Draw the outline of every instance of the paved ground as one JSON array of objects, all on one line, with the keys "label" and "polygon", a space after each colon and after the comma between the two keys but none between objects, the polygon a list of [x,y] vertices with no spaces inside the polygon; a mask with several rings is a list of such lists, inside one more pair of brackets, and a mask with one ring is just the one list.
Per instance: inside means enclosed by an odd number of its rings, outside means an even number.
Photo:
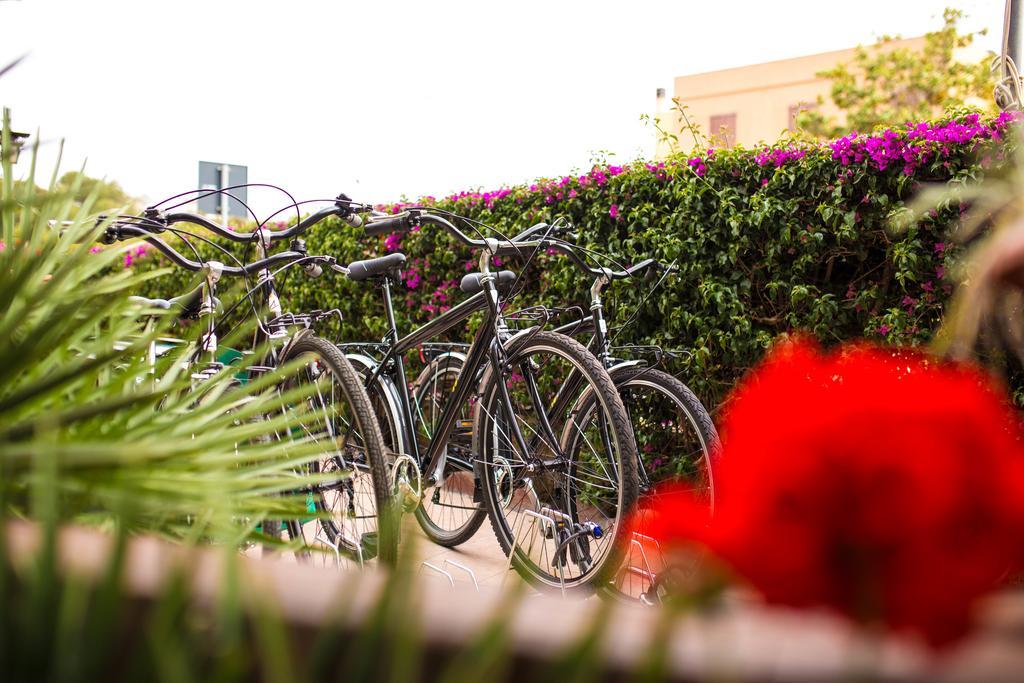
[{"label": "paved ground", "polygon": [[400,552],[413,552],[415,559],[415,571],[427,578],[432,576],[442,583],[449,583],[449,578],[440,572],[447,572],[453,583],[473,585],[473,577],[481,588],[500,589],[505,581],[518,581],[516,573],[507,569],[507,561],[489,524],[486,520],[472,539],[456,548],[449,549],[435,544],[427,539],[410,516],[407,521],[411,522],[404,530],[405,541]]},{"label": "paved ground", "polygon": [[[473,585],[474,579],[480,589],[499,589],[521,580],[516,572],[508,568],[508,558],[503,554],[488,520],[484,522],[472,539],[455,548],[445,548],[429,541],[410,514],[404,519],[403,544],[400,550],[400,558],[409,557],[408,553],[412,553],[414,571],[425,579],[449,587],[453,584]],[[625,566],[632,567],[632,571],[623,571],[618,580],[619,589],[636,597],[650,586],[649,579],[643,577],[642,567],[654,572],[661,569],[660,552],[641,536],[635,536],[627,552]]]}]

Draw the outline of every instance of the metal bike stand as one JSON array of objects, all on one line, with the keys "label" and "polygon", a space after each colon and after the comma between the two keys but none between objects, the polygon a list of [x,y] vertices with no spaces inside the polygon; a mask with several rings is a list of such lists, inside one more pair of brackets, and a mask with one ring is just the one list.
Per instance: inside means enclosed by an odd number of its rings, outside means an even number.
[{"label": "metal bike stand", "polygon": [[[541,513],[563,521],[571,529],[577,527],[571,516],[566,513],[554,509],[549,507],[542,507]],[[557,558],[564,549],[567,553],[567,546],[568,542],[581,535],[579,532],[575,532],[568,538],[556,545],[554,556]],[[559,573],[562,594],[565,598],[564,575],[563,565],[559,565]]]},{"label": "metal bike stand", "polygon": [[[651,588],[653,588],[659,576],[654,572],[648,561],[643,545],[638,539],[642,539],[647,542],[651,543],[657,549],[659,561],[664,565],[664,557],[660,543],[657,539],[634,531],[633,534],[634,538],[630,543],[637,545],[646,566],[645,571],[638,568],[628,567],[638,572],[642,571],[646,579],[651,582]],[[640,597],[640,601],[647,606],[654,606],[657,604],[648,597],[645,591]]]},{"label": "metal bike stand", "polygon": [[645,568],[632,567],[632,563],[629,568],[642,571],[648,579],[653,580],[654,577],[654,573],[649,562],[642,544],[635,538],[631,540],[630,544],[635,546],[639,549],[641,558]]},{"label": "metal bike stand", "polygon": [[480,593],[480,588],[476,576],[472,569],[458,562],[446,558],[442,563],[442,567],[449,565],[456,567],[468,575],[472,581],[477,592]]},{"label": "metal bike stand", "polygon": [[425,567],[442,575],[448,579],[450,583],[450,587],[454,590],[455,583],[451,574],[443,569],[427,561],[421,563],[419,574]]},{"label": "metal bike stand", "polygon": [[559,519],[569,524],[573,523],[572,518],[567,514],[558,510],[545,506],[540,509],[540,514],[554,519]]},{"label": "metal bike stand", "polygon": [[655,538],[633,531],[634,540],[640,539],[653,545],[657,551],[657,556],[660,562],[664,563],[664,555],[659,541]]},{"label": "metal bike stand", "polygon": [[[400,499],[399,503],[404,511],[407,505],[406,494],[412,494],[418,505],[423,493],[422,480],[416,460],[409,455],[404,454],[397,454],[391,469],[391,483],[394,495]],[[409,472],[413,472],[415,479],[414,484],[406,478],[399,480],[399,474]],[[402,465],[409,465],[408,469],[402,470]],[[407,488],[403,489],[403,482]]]},{"label": "metal bike stand", "polygon": [[[522,513],[529,518],[530,529],[535,531],[539,520],[542,532],[547,528],[555,529],[555,524],[554,519],[531,510],[526,510]],[[520,539],[522,535],[522,528],[520,532],[515,534],[509,553],[506,568],[506,579],[512,568],[512,564],[516,549],[520,546]],[[531,536],[531,544],[527,552],[533,549]]]},{"label": "metal bike stand", "polygon": [[[362,570],[364,567],[364,558],[361,543],[356,545],[359,566]],[[339,543],[340,545],[340,540]]]},{"label": "metal bike stand", "polygon": [[322,529],[317,532],[313,541],[317,541],[331,548],[335,557],[335,569],[341,569],[341,557],[339,548],[337,542],[332,542],[324,536],[321,535]]},{"label": "metal bike stand", "polygon": [[[530,517],[531,531],[536,532],[538,520],[541,525],[540,531],[543,533],[546,529],[550,528],[554,536],[556,528],[555,520],[550,516],[530,510],[526,510],[522,512],[525,516]],[[509,553],[506,571],[506,578],[511,571],[513,559],[517,547],[520,547],[521,532],[514,537]],[[563,597],[565,597],[564,575],[561,567],[559,567],[560,590]],[[532,551],[535,534],[530,534],[530,545],[527,550],[527,556]]]}]

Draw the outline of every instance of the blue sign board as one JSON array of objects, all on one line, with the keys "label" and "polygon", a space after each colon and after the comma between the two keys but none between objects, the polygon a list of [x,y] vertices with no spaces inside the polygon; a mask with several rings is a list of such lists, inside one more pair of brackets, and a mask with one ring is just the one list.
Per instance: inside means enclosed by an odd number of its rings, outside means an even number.
[{"label": "blue sign board", "polygon": [[[198,190],[215,191],[248,183],[246,166],[200,161],[199,165]],[[232,197],[216,192],[199,192],[197,206],[199,213],[208,214],[224,215],[222,201],[227,201],[227,215],[233,217],[247,217],[247,212],[242,204],[247,201],[247,187],[238,187],[228,191]]]}]

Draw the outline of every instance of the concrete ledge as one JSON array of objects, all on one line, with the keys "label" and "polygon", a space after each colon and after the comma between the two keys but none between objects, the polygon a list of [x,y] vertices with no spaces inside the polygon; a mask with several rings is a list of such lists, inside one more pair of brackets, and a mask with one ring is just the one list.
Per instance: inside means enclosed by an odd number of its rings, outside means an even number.
[{"label": "concrete ledge", "polygon": [[[661,637],[668,645],[664,666],[669,680],[745,680],[826,681],[856,677],[887,681],[1024,681],[1024,597],[1017,591],[998,596],[983,607],[983,626],[975,638],[938,657],[919,644],[895,639],[871,639],[828,614],[777,610],[742,601],[711,614],[688,614],[673,619],[663,612],[632,606],[485,590],[478,593],[466,584],[449,585],[415,575],[394,577],[382,572],[342,572],[297,564],[283,560],[260,560],[231,555],[214,548],[186,548],[148,536],[129,540],[122,581],[127,595],[145,610],[174,576],[187,576],[196,610],[215,606],[231,566],[237,567],[245,609],[278,612],[299,651],[330,624],[339,627],[339,638],[362,629],[374,617],[384,596],[401,597],[402,606],[390,614],[419,637],[429,665],[423,675],[438,672],[492,624],[503,624],[508,634],[507,651],[515,678],[544,670],[588,636],[595,623],[603,626],[591,651],[601,679],[631,678],[648,665],[651,648]],[[93,582],[104,575],[113,547],[112,538],[91,528],[66,527],[57,534],[58,569],[66,575]],[[7,524],[8,555],[18,571],[31,571],[30,561],[42,543],[39,527],[22,521]]]}]

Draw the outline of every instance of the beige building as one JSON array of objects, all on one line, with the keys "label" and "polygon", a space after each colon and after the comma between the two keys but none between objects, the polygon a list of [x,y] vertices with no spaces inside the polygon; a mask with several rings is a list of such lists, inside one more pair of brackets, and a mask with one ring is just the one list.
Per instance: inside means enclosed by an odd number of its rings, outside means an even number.
[{"label": "beige building", "polygon": [[[856,48],[842,50],[680,77],[675,78],[673,98],[685,105],[687,118],[702,134],[713,137],[717,146],[731,146],[738,143],[748,147],[763,141],[775,141],[785,130],[793,130],[796,113],[807,108],[818,108],[826,116],[839,115],[829,98],[831,81],[815,75],[842,63],[849,63],[855,58]],[[658,90],[657,117],[663,130],[678,135],[678,150],[685,151],[693,147],[694,139],[662,88]],[[891,42],[884,49],[904,47],[923,48],[924,37]],[[656,156],[663,157],[671,151],[669,144],[659,142]]]}]

